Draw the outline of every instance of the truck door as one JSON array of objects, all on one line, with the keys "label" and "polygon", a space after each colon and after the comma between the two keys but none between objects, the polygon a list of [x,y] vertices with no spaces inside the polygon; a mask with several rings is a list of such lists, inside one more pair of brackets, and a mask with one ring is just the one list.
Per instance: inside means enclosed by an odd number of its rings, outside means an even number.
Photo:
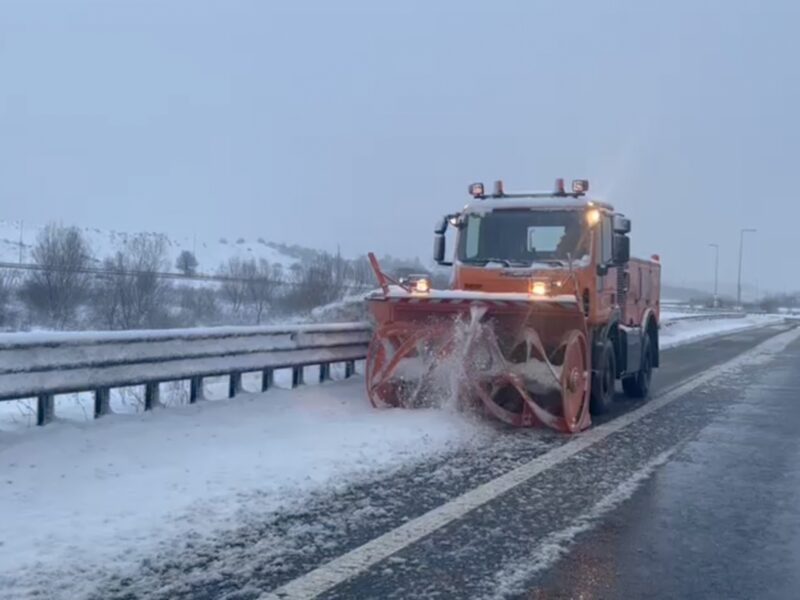
[{"label": "truck door", "polygon": [[598,229],[600,233],[598,253],[599,259],[598,263],[609,268],[605,275],[598,275],[597,287],[598,293],[598,318],[605,321],[609,318],[610,313],[616,305],[617,283],[617,268],[612,266],[613,256],[613,227],[611,215],[604,215]]}]

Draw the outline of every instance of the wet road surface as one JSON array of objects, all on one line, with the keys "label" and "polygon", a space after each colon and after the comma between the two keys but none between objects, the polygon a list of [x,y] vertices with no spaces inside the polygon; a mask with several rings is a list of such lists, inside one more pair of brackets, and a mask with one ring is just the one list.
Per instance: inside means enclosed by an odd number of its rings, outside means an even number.
[{"label": "wet road surface", "polygon": [[521,597],[542,598],[763,598],[790,599],[800,597],[800,346],[796,343],[736,390],[727,390],[729,407],[714,416],[710,423],[688,442],[626,503],[610,514],[598,528],[579,539],[568,555]]},{"label": "wet road surface", "polygon": [[758,345],[788,336],[783,326],[746,332],[666,351],[648,404],[621,398],[612,414],[597,422],[594,429],[573,438],[539,430],[500,430],[480,447],[387,474],[384,478],[320,496],[295,511],[256,521],[223,535],[213,544],[185,545],[179,553],[155,557],[134,577],[105,576],[95,598],[181,598],[245,600],[260,598],[485,598],[784,597],[799,584],[794,567],[800,565],[800,474],[796,468],[800,452],[800,342],[794,340],[785,352],[718,368]]}]

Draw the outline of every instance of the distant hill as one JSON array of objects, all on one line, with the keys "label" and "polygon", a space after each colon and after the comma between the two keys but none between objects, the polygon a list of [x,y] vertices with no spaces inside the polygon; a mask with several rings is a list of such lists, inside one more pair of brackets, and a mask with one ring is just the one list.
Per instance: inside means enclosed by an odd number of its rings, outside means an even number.
[{"label": "distant hill", "polygon": [[[94,260],[99,264],[105,258],[113,255],[119,250],[123,250],[130,240],[140,237],[160,237],[164,239],[167,251],[168,269],[174,271],[177,257],[184,250],[193,251],[198,261],[198,272],[212,273],[232,257],[264,259],[273,264],[280,264],[287,268],[298,261],[314,255],[318,251],[298,246],[288,246],[267,241],[262,238],[254,239],[221,237],[214,240],[186,237],[172,237],[165,234],[152,232],[134,233],[83,227],[78,227],[91,247]],[[18,222],[0,220],[0,262],[20,262],[20,231]],[[26,223],[23,232],[22,262],[32,262],[31,252],[43,225],[30,225]]]}]

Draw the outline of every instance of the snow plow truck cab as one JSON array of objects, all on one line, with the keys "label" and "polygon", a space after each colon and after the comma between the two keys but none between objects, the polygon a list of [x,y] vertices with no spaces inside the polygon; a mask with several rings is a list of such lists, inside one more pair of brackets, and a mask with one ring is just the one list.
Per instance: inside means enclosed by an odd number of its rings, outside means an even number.
[{"label": "snow plow truck cab", "polygon": [[[609,204],[588,198],[588,180],[575,180],[569,193],[560,178],[551,192],[506,193],[500,180],[489,194],[479,182],[468,187],[472,201],[459,212],[446,215],[435,227],[434,261],[452,268],[450,290],[434,290],[428,277],[406,278],[400,283],[382,273],[373,255],[369,255],[381,288],[366,298],[376,326],[366,361],[366,385],[371,402],[377,407],[409,407],[425,405],[442,396],[442,387],[461,404],[478,406],[508,424],[520,426],[545,425],[567,433],[583,430],[591,424],[591,415],[606,412],[612,404],[617,378],[628,396],[642,398],[648,395],[653,367],[659,366],[660,268],[658,257],[647,260],[630,258],[631,222]],[[452,262],[446,258],[446,230],[456,230]]]}]

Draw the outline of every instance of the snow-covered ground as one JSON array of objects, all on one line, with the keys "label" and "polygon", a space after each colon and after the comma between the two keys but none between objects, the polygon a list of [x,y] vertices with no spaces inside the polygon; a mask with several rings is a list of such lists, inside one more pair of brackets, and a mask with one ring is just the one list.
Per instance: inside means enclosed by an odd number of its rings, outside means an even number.
[{"label": "snow-covered ground", "polygon": [[741,318],[697,320],[668,320],[664,319],[660,333],[660,348],[667,349],[687,343],[735,332],[764,326],[771,323],[783,321],[783,317],[779,315],[747,315]]},{"label": "snow-covered ground", "polygon": [[[231,257],[265,259],[271,264],[279,264],[287,269],[298,260],[284,252],[277,246],[264,239],[228,238],[222,237],[215,239],[194,239],[190,236],[175,237],[159,232],[133,233],[85,227],[78,228],[89,244],[95,259],[101,261],[106,257],[112,256],[119,250],[123,250],[127,242],[136,237],[163,237],[166,246],[168,269],[174,271],[177,257],[184,250],[193,251],[199,263],[198,270],[204,273],[213,273]],[[20,222],[0,220],[0,261],[7,262],[32,262],[31,252],[39,233],[45,225],[25,223],[22,229],[22,253],[20,253]]]},{"label": "snow-covered ground", "polygon": [[3,474],[0,510],[0,596],[13,589],[12,597],[25,597],[43,581],[42,572],[54,572],[62,597],[81,597],[91,584],[91,573],[99,566],[129,566],[146,557],[160,543],[189,534],[202,537],[235,525],[241,518],[269,512],[304,501],[314,490],[344,485],[379,469],[388,469],[457,448],[489,433],[487,424],[446,410],[378,411],[370,409],[363,390],[362,378],[293,390],[279,390],[137,415],[115,415],[92,423],[60,422],[46,428],[0,435],[0,468]]},{"label": "snow-covered ground", "polygon": [[683,318],[689,315],[699,314],[695,311],[692,311],[689,307],[685,308],[671,307],[663,307],[661,310],[660,315],[662,323],[673,320]]},{"label": "snow-covered ground", "polygon": [[[0,597],[26,598],[47,581],[57,582],[57,589],[47,589],[47,597],[79,598],[90,590],[93,576],[101,567],[130,572],[151,553],[179,540],[208,538],[241,522],[307,501],[316,491],[344,486],[382,470],[389,470],[484,441],[496,431],[485,421],[450,410],[378,411],[371,409],[364,394],[362,378],[307,386],[294,390],[278,389],[186,406],[184,388],[174,388],[172,407],[141,414],[136,395],[115,396],[114,409],[126,413],[91,421],[90,398],[73,397],[57,422],[45,428],[26,427],[0,433]],[[671,347],[704,337],[768,324],[777,317],[747,317],[740,319],[676,322],[662,328],[663,346]],[[225,380],[219,379],[209,385],[212,398],[224,396]],[[255,389],[258,383],[247,379],[244,386]]]}]

